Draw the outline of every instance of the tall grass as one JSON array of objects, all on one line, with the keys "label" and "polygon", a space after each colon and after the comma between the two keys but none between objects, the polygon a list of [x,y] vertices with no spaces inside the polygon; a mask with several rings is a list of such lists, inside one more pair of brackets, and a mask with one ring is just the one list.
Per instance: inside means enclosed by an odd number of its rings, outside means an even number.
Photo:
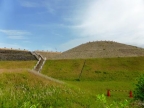
[{"label": "tall grass", "polygon": [[[88,93],[73,86],[59,85],[58,84],[53,82],[39,77],[27,72],[22,72],[20,73],[1,73],[0,78],[1,79],[0,86],[0,108],[106,108],[104,102],[100,103],[101,99],[103,102],[103,99],[97,97],[100,95],[92,95]],[[116,106],[120,104],[117,104],[122,101],[117,101]],[[107,103],[106,107],[107,106],[110,106],[111,104]],[[122,107],[117,107],[120,108]]]},{"label": "tall grass", "polygon": [[90,107],[95,106],[96,96],[94,97],[78,89],[74,88],[70,88],[67,86],[62,85],[58,85],[58,84],[53,82],[39,77],[27,72],[22,72],[18,73],[1,73],[0,78],[0,108],[10,108],[8,107],[17,108],[25,108],[25,106],[36,106],[39,108],[72,108],[76,107],[77,108]]}]

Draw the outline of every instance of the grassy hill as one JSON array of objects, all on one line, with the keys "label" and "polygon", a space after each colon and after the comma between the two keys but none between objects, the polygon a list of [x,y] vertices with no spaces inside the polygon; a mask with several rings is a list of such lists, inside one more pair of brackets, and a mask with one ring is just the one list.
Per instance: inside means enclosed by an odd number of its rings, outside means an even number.
[{"label": "grassy hill", "polygon": [[[111,91],[111,96],[108,101],[114,101],[112,100],[118,101],[126,99],[130,100],[129,95],[129,91],[131,90],[133,91],[135,87],[135,83],[138,81],[136,79],[142,74],[144,74],[144,57],[125,57],[121,58],[105,58],[85,59],[76,59],[68,60],[70,59],[60,60],[47,60],[43,68],[42,73],[51,77],[62,80],[70,84],[94,95],[99,94],[104,94],[106,95],[108,89],[112,90]],[[120,91],[127,91],[125,92],[119,92]],[[84,62],[85,62],[84,68],[83,66]],[[113,91],[118,90],[118,92]],[[83,71],[82,68],[82,66],[83,67]]]},{"label": "grassy hill", "polygon": [[[37,106],[39,108],[46,108],[44,107],[57,108],[61,107],[66,108],[102,108],[104,104],[101,105],[97,98],[97,94],[102,94],[106,95],[108,89],[112,90],[111,91],[111,97],[107,98],[108,103],[112,103],[114,101],[122,102],[124,99],[131,100],[129,97],[129,91],[131,90],[133,91],[135,86],[136,80],[139,76],[139,75],[144,74],[144,56],[130,57],[116,57],[114,58],[110,57],[106,57],[83,59],[71,59],[51,60],[47,60],[42,70],[42,74],[64,81],[67,85],[60,84],[55,82],[31,73],[27,70],[32,68],[38,61],[0,61],[0,107],[3,108],[11,107],[22,108],[33,107]],[[138,49],[140,51],[135,54],[142,54],[143,49]],[[124,92],[118,92],[120,91],[126,91]],[[130,48],[133,46],[129,46]]]},{"label": "grassy hill", "polygon": [[71,49],[60,54],[55,57],[54,59],[75,59],[84,58],[82,59],[91,58],[105,58],[122,57],[131,57],[144,56],[144,49],[142,48],[137,48],[139,47],[124,44],[110,41],[98,41],[94,42],[90,42],[83,44],[80,45]]},{"label": "grassy hill", "polygon": [[[95,98],[77,89],[64,85],[55,82],[39,76],[28,71],[27,69],[31,69],[36,62],[37,61],[15,61],[11,62],[7,61],[1,61],[0,64],[0,108],[11,108],[9,107],[16,108],[29,108],[33,106],[33,107],[40,108],[60,108],[58,107],[68,108],[66,107],[72,108],[76,107],[81,108],[91,106],[93,102],[94,104],[95,102]],[[90,103],[89,104],[89,99],[90,99],[92,103]]]},{"label": "grassy hill", "polygon": [[50,108],[67,107],[80,107],[87,105],[86,103],[83,104],[82,102],[78,103],[77,102],[79,98],[73,96],[80,95],[80,94],[69,88],[59,84],[53,82],[46,79],[42,78],[30,73],[25,71],[20,71],[22,72],[8,73],[0,73],[0,107],[3,108],[11,108],[9,107],[18,108],[28,108],[36,106],[39,108]]},{"label": "grassy hill", "polygon": [[[137,77],[142,73],[144,72],[144,57],[126,57],[122,58],[104,58],[86,59],[82,59],[64,60],[48,60],[45,64],[43,68],[42,73],[55,78],[59,79],[70,80],[74,80],[79,78],[79,75],[81,80],[94,80],[98,81],[121,80],[133,80]],[[84,64],[84,66],[83,71],[82,68]],[[82,72],[81,76],[80,77],[81,70]],[[85,66],[84,63],[84,62],[85,60]]]},{"label": "grassy hill", "polygon": [[[64,85],[60,84],[47,79],[36,75],[29,72],[28,71],[27,69],[30,69],[35,65],[36,61],[1,61],[0,64],[0,107],[3,108],[11,107],[20,108],[34,107],[37,106],[37,108],[46,108],[44,107],[57,108],[61,107],[66,108],[102,108],[103,106],[97,99],[97,95],[100,94],[106,94],[106,90],[108,89],[133,90],[133,85],[131,84],[135,81],[132,80],[135,79],[136,75],[135,74],[131,76],[131,80],[127,79],[123,80],[116,80],[118,79],[109,80],[109,77],[106,76],[106,80],[97,79],[97,80],[92,77],[86,77],[88,78],[83,77],[83,72],[80,80],[81,81],[74,80],[78,78],[80,72],[83,65],[84,61],[83,59],[79,59],[75,60],[55,60],[47,61],[44,68],[43,72],[44,72],[49,73],[53,73],[58,79],[62,79],[68,84]],[[105,62],[112,61],[111,65],[115,64],[115,69],[111,69],[115,72],[115,70],[119,69],[124,69],[119,66],[118,67],[119,63],[116,64],[117,59],[119,59],[120,59],[121,62],[129,60],[130,61],[125,63],[128,65],[132,64],[130,65],[128,69],[130,71],[132,70],[131,67],[134,66],[133,62],[138,62],[140,66],[144,67],[143,66],[143,57],[139,58],[125,58],[121,59],[119,58],[107,59],[87,59],[83,71],[87,72],[87,67],[91,68],[91,66],[95,66],[96,63],[93,61],[99,61],[97,65],[97,67],[100,65],[104,66],[102,67],[97,68],[99,69],[98,74],[102,74],[100,73],[101,71],[103,75],[103,70],[101,70],[105,67],[108,67],[108,70],[110,65],[102,65],[104,61]],[[128,91],[126,92],[111,92],[111,97],[106,100],[110,103],[112,103],[112,101],[116,101],[120,102],[124,100],[125,99],[131,100],[128,96]],[[143,68],[139,67],[136,68],[136,69],[138,73],[142,72]],[[60,74],[53,71],[57,72],[58,70],[63,74],[65,74],[65,76],[59,76]],[[120,76],[115,76],[120,79],[122,75],[118,75]],[[51,70],[48,72],[47,70]]]}]

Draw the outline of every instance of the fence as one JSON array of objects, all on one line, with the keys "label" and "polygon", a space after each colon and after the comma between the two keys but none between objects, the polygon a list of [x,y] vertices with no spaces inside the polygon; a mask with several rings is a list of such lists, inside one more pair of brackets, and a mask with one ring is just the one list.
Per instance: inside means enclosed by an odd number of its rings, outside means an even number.
[{"label": "fence", "polygon": [[10,50],[23,51],[28,51],[30,50],[23,49],[17,48],[19,49],[13,48],[9,48],[3,47],[5,48],[0,48],[2,50]]},{"label": "fence", "polygon": [[130,91],[126,90],[107,90],[107,96],[110,97],[111,96],[110,91],[121,92],[129,92],[129,97],[132,98],[133,98],[133,94],[131,90]]}]

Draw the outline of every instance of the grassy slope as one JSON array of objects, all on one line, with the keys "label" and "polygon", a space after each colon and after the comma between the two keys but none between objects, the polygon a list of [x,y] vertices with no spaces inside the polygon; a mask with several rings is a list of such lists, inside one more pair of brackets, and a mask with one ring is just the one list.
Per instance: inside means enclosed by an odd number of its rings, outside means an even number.
[{"label": "grassy slope", "polygon": [[136,79],[139,75],[144,73],[144,57],[130,57],[126,58],[109,58],[91,59],[87,59],[82,74],[80,78],[81,81],[77,81],[76,79],[78,79],[83,65],[84,61],[83,59],[71,60],[48,60],[43,68],[42,73],[55,78],[63,80],[73,85],[93,94],[94,95],[98,94],[102,94],[102,93],[106,94],[107,90],[107,89],[114,90],[128,90],[127,92],[111,92],[112,98],[108,99],[110,100],[114,100],[114,99],[118,100],[122,100],[125,98],[129,99],[129,90],[132,90],[134,89],[134,83],[136,83]]},{"label": "grassy slope", "polygon": [[48,107],[55,108],[61,108],[59,107],[66,108],[76,108],[91,107],[91,108],[95,107],[96,103],[95,99],[97,98],[93,96],[83,92],[80,90],[73,87],[69,87],[64,85],[58,84],[54,82],[35,75],[31,73],[30,73],[24,68],[31,68],[36,62],[37,61],[23,62],[16,61],[14,62],[8,62],[4,61],[6,62],[0,62],[0,88],[0,108],[7,108],[11,107],[16,108],[29,108],[33,105],[38,106],[38,108],[50,108]]},{"label": "grassy slope", "polygon": [[[84,60],[55,60],[47,61],[42,71],[44,73],[59,79],[63,79],[70,84],[70,89],[68,86],[60,85],[48,80],[39,77],[27,72],[26,68],[30,68],[34,66],[37,61],[23,62],[0,62],[0,76],[0,107],[20,107],[25,105],[29,106],[33,105],[37,105],[40,107],[47,107],[51,106],[55,108],[56,107],[66,107],[73,108],[88,107],[95,108],[98,104],[96,100],[96,94],[106,93],[106,89],[117,89],[128,90],[133,89],[133,84],[136,77],[141,73],[143,73],[144,63],[144,56],[139,58],[124,58],[102,59],[92,59],[86,60],[86,64],[84,68],[83,73],[81,77],[81,81],[75,81],[78,77],[84,62]],[[112,97],[107,101],[111,102],[114,100],[119,100],[128,99],[128,92],[112,92]],[[125,75],[129,73],[135,73],[139,74],[133,74],[127,80]],[[100,77],[99,79],[95,79],[94,74],[95,72],[97,78]],[[117,78],[109,78],[110,75]],[[104,81],[102,76],[106,75]],[[118,72],[125,72],[125,74],[122,74]],[[76,89],[78,86],[82,90]],[[19,69],[20,68],[22,69],[15,71],[15,69]],[[10,69],[13,72],[9,72]],[[119,77],[123,77],[122,79]]]},{"label": "grassy slope", "polygon": [[[107,80],[105,81],[116,80],[133,80],[142,73],[144,72],[144,57],[130,57],[128,58],[109,58],[91,59],[87,59],[81,75],[81,80],[93,80],[102,81]],[[44,66],[42,72],[42,73],[55,78],[67,80],[74,80],[78,78],[79,78],[80,73],[83,65],[84,64],[84,60],[82,59],[77,59],[75,60],[48,60]]]},{"label": "grassy slope", "polygon": [[25,69],[23,68],[28,69],[32,69],[37,62],[38,61],[0,61],[0,69],[19,69],[17,68]]},{"label": "grassy slope", "polygon": [[0,76],[0,107],[3,108],[13,107],[20,108],[20,107],[25,108],[24,105],[28,104],[27,105],[27,107],[29,107],[33,105],[38,105],[38,107],[43,108],[50,107],[50,106],[55,108],[58,107],[79,107],[88,106],[89,104],[87,99],[84,100],[79,98],[84,97],[88,97],[86,95],[82,96],[82,94],[80,91],[79,93],[73,90],[72,90],[65,86],[57,84],[53,82],[34,75],[30,73],[26,72],[17,72],[15,73],[1,73]]},{"label": "grassy slope", "polygon": [[49,76],[60,79],[69,79],[67,80],[76,79],[78,77],[82,67],[83,63],[84,60],[50,60],[46,61],[46,62],[43,68],[42,73],[47,74]]}]

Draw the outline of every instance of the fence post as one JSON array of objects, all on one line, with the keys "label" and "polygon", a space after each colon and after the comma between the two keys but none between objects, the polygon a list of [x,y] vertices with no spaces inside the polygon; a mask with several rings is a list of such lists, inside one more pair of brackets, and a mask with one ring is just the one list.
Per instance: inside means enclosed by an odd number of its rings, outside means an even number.
[{"label": "fence post", "polygon": [[110,90],[107,90],[107,96],[110,97]]},{"label": "fence post", "polygon": [[131,99],[133,96],[132,91],[130,89],[129,96]]}]

